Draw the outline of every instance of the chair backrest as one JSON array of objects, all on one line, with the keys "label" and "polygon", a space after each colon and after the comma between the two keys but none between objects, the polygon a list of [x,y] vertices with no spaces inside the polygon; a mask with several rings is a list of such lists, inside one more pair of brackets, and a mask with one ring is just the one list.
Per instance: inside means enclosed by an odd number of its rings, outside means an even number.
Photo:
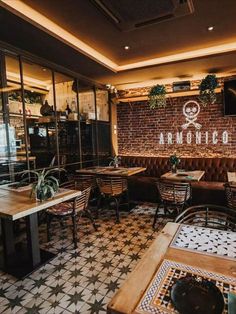
[{"label": "chair backrest", "polygon": [[95,190],[97,186],[96,179],[97,178],[93,175],[87,174],[76,174],[78,175],[74,176],[74,180],[76,181],[78,187],[82,189],[83,190],[90,186],[92,190]]},{"label": "chair backrest", "polygon": [[90,195],[91,189],[91,187],[87,187],[87,188],[81,191],[81,195],[75,198],[74,203],[74,211],[77,212],[82,211],[87,209]]},{"label": "chair backrest", "polygon": [[160,196],[160,197],[163,202],[170,202],[176,204],[184,204],[191,196],[191,185],[188,183],[182,183],[164,180],[161,180],[157,181],[157,186]]},{"label": "chair backrest", "polygon": [[225,207],[209,204],[199,205],[190,207],[185,210],[176,218],[175,222],[179,223],[190,224],[207,227],[218,229],[229,230],[236,231],[236,212],[232,209]]},{"label": "chair backrest", "polygon": [[227,183],[224,185],[226,198],[227,206],[228,207],[234,209],[236,209],[236,184],[228,183]]},{"label": "chair backrest", "polygon": [[70,180],[68,181],[67,181],[61,184],[60,185],[61,188],[76,190],[77,188],[77,182],[74,180]]},{"label": "chair backrest", "polygon": [[122,194],[123,192],[127,190],[127,179],[122,177],[110,176],[101,176],[97,178],[97,182],[99,189],[102,194],[115,196],[118,195]]}]

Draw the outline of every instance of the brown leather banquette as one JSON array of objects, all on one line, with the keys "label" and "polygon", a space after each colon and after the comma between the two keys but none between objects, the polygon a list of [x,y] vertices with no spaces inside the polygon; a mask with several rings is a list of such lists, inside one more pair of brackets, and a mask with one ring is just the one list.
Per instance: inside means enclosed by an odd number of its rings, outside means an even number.
[{"label": "brown leather banquette", "polygon": [[[227,182],[227,171],[236,171],[236,158],[189,158],[181,158],[181,162],[179,168],[187,170],[204,170],[205,174],[201,181],[192,183],[193,193],[193,204],[209,203],[223,205],[225,204],[224,183]],[[129,156],[121,156],[121,164],[124,166],[138,166],[147,168],[145,172],[143,173],[129,178],[129,186],[130,196],[132,200],[156,202],[158,201],[158,196],[155,181],[163,174],[170,170],[169,157],[151,157]]]}]

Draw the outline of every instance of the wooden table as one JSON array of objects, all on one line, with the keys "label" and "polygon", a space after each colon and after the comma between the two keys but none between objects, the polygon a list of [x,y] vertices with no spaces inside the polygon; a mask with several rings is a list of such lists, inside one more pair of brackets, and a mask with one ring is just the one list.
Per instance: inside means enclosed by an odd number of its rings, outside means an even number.
[{"label": "wooden table", "polygon": [[[23,278],[55,256],[54,254],[40,249],[39,245],[38,230],[38,219],[37,214],[38,212],[54,205],[74,198],[82,194],[80,191],[64,189],[60,189],[54,198],[42,202],[38,202],[34,199],[29,197],[29,191],[17,192],[9,190],[0,187],[0,216],[2,224],[2,228],[3,246],[4,250],[3,259],[1,262],[3,270],[13,275],[18,278]],[[15,244],[13,230],[13,221],[25,217],[26,219],[27,248],[22,251],[22,247],[19,249]]]},{"label": "wooden table", "polygon": [[205,172],[206,171],[196,170],[194,171],[179,171],[176,173],[168,172],[162,175],[161,178],[164,179],[175,181],[187,182],[196,181],[200,181],[200,180],[203,176]]},{"label": "wooden table", "polygon": [[137,174],[146,170],[146,168],[142,167],[127,167],[129,168],[121,167],[116,168],[109,166],[107,167],[91,167],[78,170],[76,170],[77,173],[82,174],[104,175],[113,176],[121,176],[128,177]]},{"label": "wooden table", "polygon": [[[236,288],[236,258],[234,259],[227,258],[216,254],[207,254],[203,252],[176,248],[171,244],[176,234],[183,225],[181,225],[174,223],[168,223],[151,245],[136,267],[112,299],[108,305],[107,313],[112,314],[119,314],[140,313],[139,310],[140,302],[146,294],[145,293],[148,287],[159,270],[159,267],[167,260],[185,264],[191,267],[201,268],[205,271],[213,272],[227,276],[232,277],[235,283],[235,290]],[[145,311],[142,313],[150,313]],[[208,228],[202,228],[206,230]]]}]

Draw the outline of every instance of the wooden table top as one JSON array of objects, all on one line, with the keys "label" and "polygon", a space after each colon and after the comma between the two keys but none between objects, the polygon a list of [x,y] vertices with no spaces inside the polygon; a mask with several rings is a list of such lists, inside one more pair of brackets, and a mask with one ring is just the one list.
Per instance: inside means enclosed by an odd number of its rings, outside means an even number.
[{"label": "wooden table top", "polygon": [[[25,156],[13,156],[9,157],[0,157],[0,161],[5,161],[5,162],[9,161],[14,162],[27,161],[27,157]],[[28,157],[29,161],[33,161],[36,160],[36,156],[30,156]]]},{"label": "wooden table top", "polygon": [[121,167],[116,168],[109,166],[107,167],[91,167],[78,170],[76,170],[77,173],[84,174],[102,175],[117,176],[125,176],[123,177],[131,176],[144,171],[147,169],[143,167],[131,167],[127,168]]},{"label": "wooden table top", "polygon": [[1,202],[0,211],[0,217],[9,219],[14,220],[24,217],[42,210],[67,200],[72,199],[80,195],[81,195],[81,191],[76,190],[60,189],[58,193],[56,194],[54,198],[41,202],[35,200],[35,198],[30,198],[30,191],[25,191],[19,192],[11,191],[0,187],[0,204]]},{"label": "wooden table top", "polygon": [[194,267],[200,268],[206,271],[213,272],[231,277],[236,278],[236,259],[228,259],[218,255],[207,255],[203,253],[177,249],[179,248],[170,247],[172,241],[180,226],[179,224],[169,222],[159,234],[130,275],[112,299],[108,305],[108,309],[107,313],[111,314],[138,313],[137,308],[138,304],[145,294],[145,291],[158,271],[160,266],[163,262],[163,260],[168,260]]},{"label": "wooden table top", "polygon": [[166,179],[176,181],[187,182],[196,181],[200,181],[200,180],[203,176],[205,172],[206,171],[196,170],[194,171],[179,171],[176,173],[168,172],[162,175],[161,177],[162,179]]}]

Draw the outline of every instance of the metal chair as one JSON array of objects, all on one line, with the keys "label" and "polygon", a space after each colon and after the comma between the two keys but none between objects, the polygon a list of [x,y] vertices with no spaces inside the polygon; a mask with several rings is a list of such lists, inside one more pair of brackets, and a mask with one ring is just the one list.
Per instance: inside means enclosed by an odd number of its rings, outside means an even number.
[{"label": "metal chair", "polygon": [[232,209],[236,210],[236,185],[235,183],[233,184],[229,182],[230,183],[225,183],[224,186],[226,199],[227,207],[231,208]]},{"label": "metal chair", "polygon": [[97,182],[100,193],[100,195],[97,206],[98,210],[99,210],[101,203],[102,198],[104,198],[108,200],[110,206],[110,203],[113,199],[115,202],[116,220],[116,224],[120,222],[120,219],[119,208],[122,196],[126,195],[127,201],[127,202],[123,204],[127,204],[129,208],[129,196],[128,192],[127,179],[125,178],[113,176],[101,176],[97,178]]},{"label": "metal chair", "polygon": [[87,188],[89,185],[91,188],[91,192],[95,191],[97,189],[97,185],[96,178],[94,175],[86,174],[77,174],[73,176],[73,178],[76,182],[77,186],[81,187],[83,189]]},{"label": "metal chair", "polygon": [[236,214],[235,210],[226,207],[208,204],[199,205],[190,207],[185,210],[176,218],[175,223],[181,223],[195,225],[217,229],[226,230],[236,231]]},{"label": "metal chair", "polygon": [[191,200],[192,194],[191,185],[188,183],[182,183],[164,180],[161,180],[157,181],[157,188],[159,193],[160,199],[160,203],[158,203],[154,218],[153,225],[154,229],[158,216],[159,209],[161,205],[164,207],[164,216],[174,217],[172,216],[177,215],[183,211],[186,206]]},{"label": "metal chair", "polygon": [[[92,216],[88,207],[89,198],[91,190],[90,186],[85,189],[81,191],[81,195],[77,197],[72,201],[63,202],[47,209],[46,213],[47,215],[47,233],[48,241],[50,241],[50,228],[53,218],[59,219],[62,228],[63,226],[63,220],[68,217],[71,217],[73,225],[73,237],[74,247],[77,248],[77,218],[80,218],[82,214],[85,214],[90,220],[95,230],[97,230],[97,227]],[[76,190],[78,189],[77,185],[75,181],[69,181],[61,185],[61,188],[64,188]]]}]

